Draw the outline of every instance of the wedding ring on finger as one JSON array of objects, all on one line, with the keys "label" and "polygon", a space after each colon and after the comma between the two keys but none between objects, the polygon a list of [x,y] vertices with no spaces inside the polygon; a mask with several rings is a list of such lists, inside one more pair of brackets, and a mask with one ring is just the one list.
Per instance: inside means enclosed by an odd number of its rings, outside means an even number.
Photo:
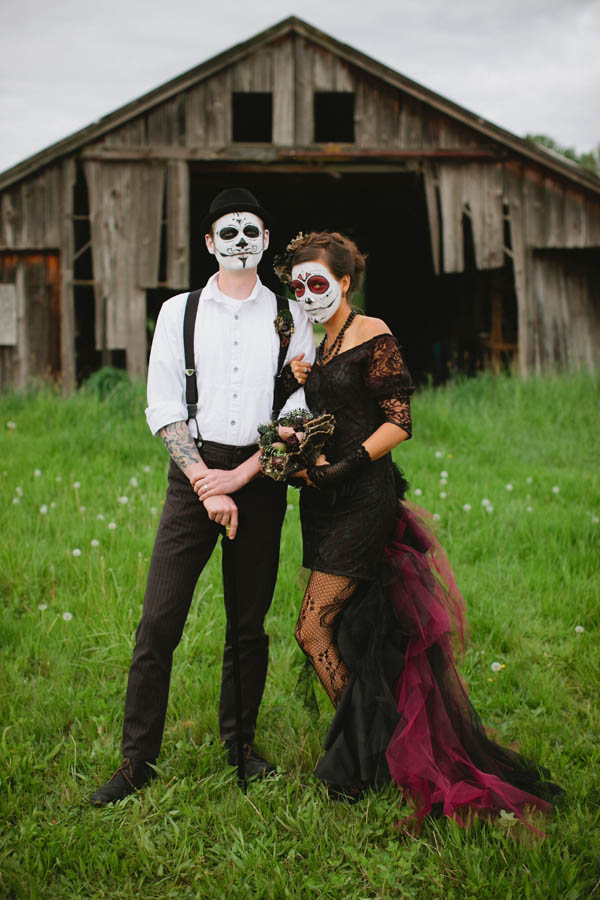
[{"label": "wedding ring on finger", "polygon": [[225,526],[225,531],[226,537],[229,537],[230,535],[230,530],[231,526],[229,524]]}]

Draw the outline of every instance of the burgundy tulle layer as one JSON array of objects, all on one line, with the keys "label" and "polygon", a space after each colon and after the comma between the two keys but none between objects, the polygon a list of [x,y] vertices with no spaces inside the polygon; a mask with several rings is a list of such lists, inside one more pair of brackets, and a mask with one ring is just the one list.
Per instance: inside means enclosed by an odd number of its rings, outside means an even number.
[{"label": "burgundy tulle layer", "polygon": [[445,554],[425,523],[426,511],[405,505],[385,554],[384,565],[387,572],[386,597],[403,632],[409,635],[402,673],[397,682],[395,692],[399,719],[387,748],[386,757],[391,776],[413,805],[419,820],[435,808],[462,824],[474,813],[487,818],[504,810],[525,821],[528,810],[551,811],[552,805],[547,799],[561,791],[546,780],[549,773],[510,750],[490,741],[468,698],[466,689],[456,669],[452,645],[454,639],[462,640],[465,626],[464,605]]}]

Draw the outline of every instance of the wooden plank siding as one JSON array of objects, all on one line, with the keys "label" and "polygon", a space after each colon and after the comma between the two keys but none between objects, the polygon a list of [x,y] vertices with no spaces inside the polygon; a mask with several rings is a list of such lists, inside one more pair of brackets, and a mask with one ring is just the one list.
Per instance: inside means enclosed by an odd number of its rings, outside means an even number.
[{"label": "wooden plank siding", "polygon": [[127,349],[127,371],[134,377],[144,377],[146,369],[146,297],[143,283],[156,284],[158,273],[163,190],[165,173],[162,166],[150,163],[125,164],[96,162],[88,159],[84,164],[89,193],[96,306],[96,349]]},{"label": "wooden plank siding", "polygon": [[2,193],[0,200],[0,247],[25,249],[30,248],[42,249],[47,248],[57,248],[60,244],[62,197],[62,167],[58,164],[47,168],[37,176],[28,179]]}]

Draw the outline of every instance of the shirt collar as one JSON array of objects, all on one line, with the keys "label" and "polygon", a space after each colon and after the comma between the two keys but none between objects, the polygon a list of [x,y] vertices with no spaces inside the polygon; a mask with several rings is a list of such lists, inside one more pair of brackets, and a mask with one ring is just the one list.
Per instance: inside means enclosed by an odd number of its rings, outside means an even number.
[{"label": "shirt collar", "polygon": [[239,303],[244,304],[257,300],[263,287],[262,283],[258,275],[256,277],[256,282],[249,297],[242,300],[237,300],[224,295],[219,289],[217,280],[218,272],[215,272],[209,279],[201,294],[202,299],[212,299],[220,303],[233,304]]}]

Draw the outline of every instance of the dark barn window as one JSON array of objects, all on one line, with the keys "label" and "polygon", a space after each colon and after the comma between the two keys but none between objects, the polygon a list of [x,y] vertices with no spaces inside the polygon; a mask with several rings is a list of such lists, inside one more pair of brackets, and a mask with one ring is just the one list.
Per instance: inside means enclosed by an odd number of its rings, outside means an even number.
[{"label": "dark barn window", "polygon": [[255,143],[272,142],[272,94],[268,92],[233,92],[232,97],[232,141],[237,142]]},{"label": "dark barn window", "polygon": [[336,142],[334,143],[354,143],[354,112],[355,94],[350,92],[315,92],[314,97],[314,142],[319,143]]}]

